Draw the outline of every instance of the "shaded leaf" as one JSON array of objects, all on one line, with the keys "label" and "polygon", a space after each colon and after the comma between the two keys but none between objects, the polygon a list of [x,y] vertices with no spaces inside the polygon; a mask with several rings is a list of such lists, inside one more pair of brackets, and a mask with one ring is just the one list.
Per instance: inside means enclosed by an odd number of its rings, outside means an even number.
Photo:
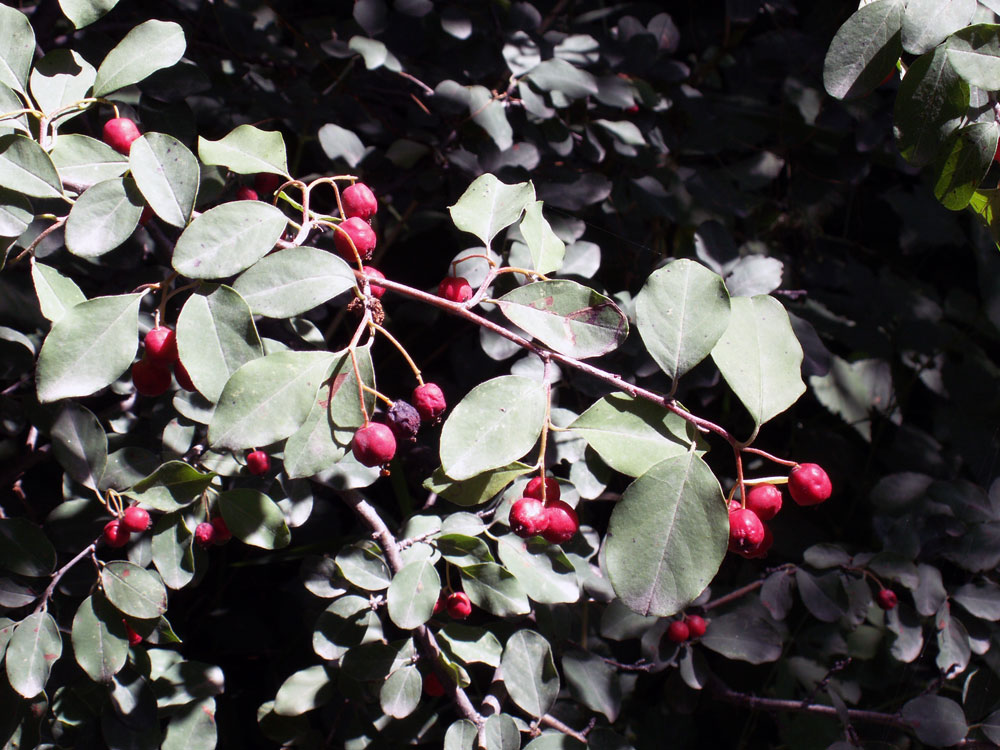
[{"label": "shaded leaf", "polygon": [[247,544],[265,549],[275,549],[287,546],[290,541],[290,533],[281,510],[266,494],[247,488],[223,491],[218,497],[218,507],[228,527],[235,537]]},{"label": "shaded leaf", "polygon": [[51,429],[53,451],[58,461],[72,478],[84,485],[96,490],[107,465],[108,451],[108,440],[104,430],[96,416],[83,406],[70,401],[62,408]]}]

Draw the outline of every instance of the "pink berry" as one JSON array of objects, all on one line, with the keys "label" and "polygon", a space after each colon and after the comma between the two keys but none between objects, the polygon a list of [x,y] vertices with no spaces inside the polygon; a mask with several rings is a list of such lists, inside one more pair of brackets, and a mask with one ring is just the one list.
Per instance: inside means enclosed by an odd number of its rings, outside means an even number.
[{"label": "pink berry", "polygon": [[525,497],[530,497],[544,500],[550,502],[559,500],[561,493],[558,481],[551,477],[546,477],[544,481],[545,495],[543,499],[542,492],[542,477],[534,477],[528,483],[523,493]]},{"label": "pink berry", "polygon": [[105,143],[120,153],[127,156],[129,154],[132,143],[142,135],[132,119],[119,117],[107,121],[103,127],[103,139]]},{"label": "pink berry", "polygon": [[472,289],[468,281],[462,277],[447,277],[440,282],[437,295],[454,303],[463,303],[472,298],[473,294]]},{"label": "pink berry", "polygon": [[796,466],[791,471],[788,478],[788,485],[789,493],[794,501],[801,506],[808,506],[821,503],[830,497],[832,493],[832,484],[827,474],[819,465],[812,463],[804,463]]},{"label": "pink berry", "polygon": [[508,519],[511,530],[517,535],[524,538],[529,538],[544,532],[548,526],[549,521],[546,507],[537,498],[524,496],[512,504]]},{"label": "pink berry", "polygon": [[194,537],[196,542],[203,547],[206,547],[212,544],[215,538],[215,528],[211,522],[203,522],[198,524],[195,530]]},{"label": "pink berry", "polygon": [[699,638],[703,636],[707,629],[707,623],[701,616],[692,614],[694,615],[686,615],[684,621],[688,628],[690,638]]},{"label": "pink berry", "polygon": [[561,544],[570,540],[579,530],[579,522],[577,514],[573,507],[561,500],[547,501],[545,506],[547,522],[547,527],[542,533],[543,537],[548,541],[555,544]]},{"label": "pink berry", "polygon": [[237,200],[250,200],[255,201],[259,200],[258,193],[252,188],[245,186],[240,186],[236,193]]},{"label": "pink berry", "polygon": [[688,640],[690,636],[690,632],[689,625],[682,620],[674,620],[669,625],[667,631],[667,636],[670,641],[677,643],[681,643]]},{"label": "pink berry", "polygon": [[356,459],[365,466],[373,467],[388,463],[394,456],[396,449],[396,440],[390,428],[382,423],[371,422],[357,430],[352,441],[352,452]]},{"label": "pink berry", "polygon": [[260,476],[266,474],[270,469],[270,457],[266,452],[259,450],[255,450],[246,456],[246,463],[248,471],[252,474]]},{"label": "pink berry", "polygon": [[225,521],[220,515],[211,519],[210,524],[213,529],[212,542],[217,545],[223,544],[232,538],[232,534]]},{"label": "pink berry", "polygon": [[144,357],[132,365],[131,372],[132,380],[137,392],[141,395],[153,397],[161,395],[169,389],[171,383],[170,370]]},{"label": "pink berry", "polygon": [[369,280],[369,287],[371,295],[376,299],[380,299],[386,291],[385,287],[377,285],[375,281],[383,280],[387,277],[380,271],[372,266],[363,266],[363,273]]},{"label": "pink berry", "polygon": [[254,188],[259,195],[271,195],[284,183],[285,179],[279,175],[271,173],[259,173],[255,176],[254,183]]},{"label": "pink berry", "polygon": [[765,537],[765,530],[763,524],[755,513],[748,509],[737,509],[729,514],[730,529],[729,542],[729,550],[741,554],[756,552],[763,542]]},{"label": "pink berry", "polygon": [[746,507],[756,513],[761,520],[765,521],[773,519],[780,510],[782,505],[782,497],[780,489],[771,484],[763,484],[753,487],[747,494]]},{"label": "pink berry", "polygon": [[339,228],[335,230],[334,239],[336,250],[348,262],[355,262],[355,253],[351,245],[352,240],[358,254],[362,260],[369,260],[376,245],[377,239],[375,232],[367,222],[357,216],[347,219],[339,224]]},{"label": "pink berry", "polygon": [[378,205],[374,194],[368,186],[363,183],[358,182],[344,189],[342,193],[342,201],[345,213],[350,218],[356,217],[366,220],[370,219],[377,211]]},{"label": "pink berry", "polygon": [[108,522],[104,527],[102,536],[106,544],[113,548],[119,548],[124,546],[129,541],[130,533],[128,529],[124,527],[117,518]]},{"label": "pink berry", "polygon": [[188,372],[181,361],[178,359],[174,364],[174,375],[179,385],[185,390],[191,392],[197,391],[192,381]]},{"label": "pink berry", "polygon": [[156,326],[147,333],[144,339],[144,356],[151,361],[164,367],[169,366],[178,359],[178,352],[175,331],[167,326]]},{"label": "pink berry", "polygon": [[141,533],[147,530],[152,522],[149,514],[145,509],[134,506],[125,509],[122,519],[122,526],[130,532]]},{"label": "pink berry", "polygon": [[432,422],[438,420],[447,407],[444,395],[440,387],[434,383],[425,383],[416,387],[412,394],[413,404],[424,421]]},{"label": "pink berry", "polygon": [[122,621],[125,628],[128,641],[130,645],[134,646],[142,643],[143,637],[134,630],[123,617]]},{"label": "pink berry", "polygon": [[898,598],[894,591],[890,589],[881,589],[876,596],[877,605],[884,610],[890,610],[896,607],[898,603]]},{"label": "pink berry", "polygon": [[463,592],[454,592],[448,596],[446,603],[446,608],[449,615],[452,619],[465,619],[472,613],[472,604],[467,594]]}]

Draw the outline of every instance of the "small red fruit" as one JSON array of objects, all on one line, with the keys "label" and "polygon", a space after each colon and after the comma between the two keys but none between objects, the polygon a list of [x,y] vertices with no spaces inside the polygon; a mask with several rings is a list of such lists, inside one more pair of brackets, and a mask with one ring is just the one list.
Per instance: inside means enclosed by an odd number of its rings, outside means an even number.
[{"label": "small red fruit", "polygon": [[248,471],[252,474],[260,476],[266,474],[270,469],[270,457],[266,452],[259,450],[255,450],[246,456],[246,463]]},{"label": "small red fruit", "polygon": [[357,430],[352,441],[352,453],[361,464],[371,467],[382,465],[389,462],[394,456],[396,449],[396,440],[390,428],[382,423],[371,422]]},{"label": "small red fruit", "polygon": [[531,497],[550,502],[559,500],[561,493],[558,481],[551,477],[546,477],[544,481],[544,499],[542,492],[542,477],[534,477],[528,483],[523,493],[525,497]]},{"label": "small red fruit", "polygon": [[464,277],[447,277],[440,282],[437,295],[454,303],[463,303],[472,298],[473,292],[469,283]]},{"label": "small red fruit", "polygon": [[250,200],[255,201],[260,200],[257,192],[252,188],[245,186],[240,186],[236,193],[237,200]]},{"label": "small red fruit", "polygon": [[679,620],[674,620],[668,625],[667,634],[668,639],[676,643],[681,643],[688,640],[690,636],[690,631],[689,626],[685,621]]},{"label": "small red fruit", "polygon": [[344,211],[348,217],[356,217],[366,220],[370,219],[377,211],[378,204],[374,194],[368,186],[363,183],[358,182],[344,189],[342,193],[342,200]]},{"label": "small red fruit", "polygon": [[690,638],[699,638],[703,636],[707,629],[707,623],[701,616],[692,614],[694,615],[686,615],[684,621],[688,628]]},{"label": "small red fruit", "polygon": [[438,420],[447,408],[445,397],[440,387],[434,383],[425,383],[416,387],[412,394],[413,404],[424,421],[432,422]]},{"label": "small red fruit", "polygon": [[746,553],[738,553],[747,558],[752,559],[765,558],[770,549],[773,545],[774,541],[774,536],[768,524],[764,523],[764,538],[760,545],[754,551]]},{"label": "small red fruit", "polygon": [[788,479],[788,489],[793,500],[801,506],[808,506],[821,503],[830,497],[832,493],[832,484],[827,474],[819,465],[812,463],[804,463],[798,465],[791,470]]},{"label": "small red fruit", "polygon": [[762,521],[772,520],[780,510],[782,505],[782,497],[780,489],[771,484],[762,484],[754,487],[747,493],[746,508],[756,513]]},{"label": "small red fruit", "polygon": [[423,689],[425,694],[431,697],[439,697],[445,695],[445,690],[437,675],[433,673],[430,673],[423,676]]},{"label": "small red fruit", "polygon": [[729,542],[729,550],[741,554],[753,553],[757,551],[765,539],[765,530],[763,524],[755,513],[748,509],[737,509],[729,514],[730,529]]},{"label": "small red fruit", "polygon": [[137,392],[141,395],[153,397],[161,395],[169,389],[171,383],[170,370],[145,357],[132,364],[131,372],[132,380]]},{"label": "small red fruit", "polygon": [[560,544],[567,542],[579,531],[579,523],[578,516],[573,507],[560,500],[548,501],[545,506],[547,522],[547,527],[542,533],[543,537],[551,543]]},{"label": "small red fruit", "polygon": [[134,630],[124,618],[122,620],[126,633],[129,644],[133,646],[140,644],[143,640],[143,637]]},{"label": "small red fruit", "polygon": [[129,541],[130,533],[128,529],[124,527],[118,519],[110,520],[104,527],[103,532],[103,539],[108,546],[115,548],[123,547]]},{"label": "small red fruit", "polygon": [[191,392],[197,391],[192,381],[188,372],[181,361],[179,360],[174,363],[174,375],[179,385],[185,390]]},{"label": "small red fruit", "polygon": [[135,123],[130,118],[118,117],[107,121],[103,127],[103,139],[105,143],[120,153],[127,156],[129,154],[132,143],[142,135]]},{"label": "small red fruit", "polygon": [[147,530],[152,522],[149,513],[145,510],[135,506],[131,506],[125,510],[121,521],[121,525],[130,532],[141,533]]},{"label": "small red fruit", "polygon": [[351,217],[340,223],[334,235],[335,246],[338,253],[349,262],[355,262],[355,253],[351,246],[352,240],[358,254],[362,260],[369,260],[377,242],[376,234],[370,225],[363,219],[356,217]]},{"label": "small red fruit", "polygon": [[213,524],[209,522],[202,522],[196,527],[194,535],[195,541],[201,546],[206,547],[212,544],[215,538],[215,528]]},{"label": "small red fruit", "polygon": [[433,614],[435,615],[439,614],[446,609],[447,595],[442,591],[439,595],[438,599],[435,603],[433,610]]},{"label": "small red fruit", "polygon": [[549,520],[547,509],[538,498],[524,496],[512,504],[508,519],[511,530],[517,535],[523,538],[529,538],[542,533],[548,528]]},{"label": "small red fruit", "polygon": [[467,594],[460,591],[449,595],[446,601],[446,608],[448,613],[451,618],[461,620],[465,619],[472,613],[472,604]]},{"label": "small red fruit", "polygon": [[877,605],[884,610],[890,610],[896,607],[898,603],[898,598],[894,591],[890,589],[880,589],[876,596]]},{"label": "small red fruit", "polygon": [[255,176],[254,183],[254,188],[259,195],[271,195],[284,183],[285,179],[279,175],[271,173],[259,173]]},{"label": "small red fruit", "polygon": [[156,326],[147,333],[144,339],[145,352],[144,357],[155,363],[164,367],[168,366],[179,359],[175,331],[167,326]]},{"label": "small red fruit", "polygon": [[376,268],[369,266],[363,266],[364,275],[369,279],[369,287],[371,295],[376,299],[380,299],[386,291],[385,287],[377,285],[374,281],[383,280],[386,278],[384,274]]},{"label": "small red fruit", "polygon": [[213,528],[212,542],[217,545],[224,544],[232,538],[232,534],[225,521],[220,515],[211,519],[210,523]]}]

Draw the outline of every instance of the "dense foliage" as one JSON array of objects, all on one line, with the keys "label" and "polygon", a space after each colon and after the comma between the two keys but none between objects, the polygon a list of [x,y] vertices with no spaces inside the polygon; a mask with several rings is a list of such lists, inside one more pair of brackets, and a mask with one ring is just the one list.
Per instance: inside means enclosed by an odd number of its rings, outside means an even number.
[{"label": "dense foliage", "polygon": [[720,4],[371,0],[346,4],[171,1],[158,8],[112,0],[0,5],[0,312],[0,742],[10,748],[400,747],[577,748],[739,747],[990,746],[999,740],[1000,503],[997,374],[1000,304],[996,203],[1000,37],[997,0],[877,0],[863,4],[736,0]]}]

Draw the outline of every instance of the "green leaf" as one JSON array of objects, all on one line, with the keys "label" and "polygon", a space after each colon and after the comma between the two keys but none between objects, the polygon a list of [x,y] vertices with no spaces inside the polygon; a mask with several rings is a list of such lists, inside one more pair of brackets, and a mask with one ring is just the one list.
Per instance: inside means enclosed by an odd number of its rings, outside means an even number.
[{"label": "green leaf", "polygon": [[353,169],[362,161],[368,152],[360,138],[352,131],[332,123],[328,123],[319,128],[318,135],[320,144],[327,156],[332,160],[342,158]]},{"label": "green leaf", "polygon": [[444,738],[443,750],[475,750],[478,733],[478,729],[474,723],[465,719],[460,719],[449,726]]},{"label": "green leaf", "polygon": [[243,200],[228,202],[210,209],[198,217],[185,228],[175,245],[172,264],[179,273],[192,278],[207,279],[222,278],[236,274],[248,268],[270,251],[281,236],[287,223],[281,211],[271,205],[258,201]]},{"label": "green leaf", "polygon": [[516,288],[496,301],[497,306],[508,319],[555,351],[577,358],[585,358],[599,356],[614,350],[624,341],[628,333],[628,323],[625,315],[612,300],[589,288],[569,280],[553,280],[530,283]]},{"label": "green leaf", "polygon": [[98,593],[87,597],[80,605],[73,619],[71,633],[73,652],[77,662],[87,675],[96,682],[107,683],[119,672],[126,663],[129,647],[126,632],[121,615],[111,608],[103,596]]},{"label": "green leaf", "polygon": [[695,261],[681,259],[672,262],[654,272],[649,276],[635,300],[636,325],[649,353],[664,372],[673,380],[678,379],[709,355],[729,324],[731,307],[729,294],[721,277]]},{"label": "green leaf", "polygon": [[826,91],[837,99],[854,98],[865,95],[876,88],[901,55],[902,47],[900,40],[905,0],[877,0],[858,9],[840,28],[832,41],[824,62],[823,78]]},{"label": "green leaf", "polygon": [[498,149],[506,152],[513,144],[513,129],[507,118],[507,110],[503,102],[499,101],[489,89],[480,85],[467,86],[468,94],[468,108],[471,119],[489,135]]},{"label": "green leaf", "polygon": [[[35,66],[30,75],[30,88],[32,96],[42,111],[48,115],[86,98],[95,79],[96,71],[86,60],[73,50],[58,49],[48,53]],[[60,123],[85,111],[83,108],[59,116],[55,121]]]},{"label": "green leaf", "polygon": [[234,536],[247,544],[265,549],[275,549],[287,546],[290,541],[290,533],[281,509],[265,494],[251,489],[229,489],[218,496],[218,505],[224,520]]},{"label": "green leaf", "polygon": [[28,616],[18,624],[7,646],[5,661],[7,677],[12,688],[23,697],[31,698],[42,692],[48,679],[52,667],[62,654],[62,642],[58,627],[54,618],[46,612],[40,612]]},{"label": "green leaf", "polygon": [[521,234],[530,252],[532,261],[532,269],[542,274],[547,274],[558,270],[562,265],[565,254],[565,244],[555,233],[542,213],[543,201],[536,201],[526,206],[524,215],[519,226]]},{"label": "green leaf", "polygon": [[66,248],[79,257],[96,258],[122,245],[132,234],[138,224],[144,206],[142,198],[132,179],[113,178],[96,184],[86,190],[76,201],[70,211],[65,228]]},{"label": "green leaf", "polygon": [[541,90],[548,92],[556,91],[571,99],[598,94],[598,87],[597,82],[593,75],[576,67],[567,61],[557,58],[552,58],[537,65],[525,77]]},{"label": "green leaf", "polygon": [[292,247],[264,257],[243,273],[233,284],[234,289],[246,300],[254,314],[274,318],[286,318],[304,313],[346,291],[356,286],[354,271],[342,258],[324,250],[310,247]]},{"label": "green leaf", "polygon": [[871,440],[873,414],[880,413],[898,419],[890,366],[887,361],[879,359],[867,359],[848,362],[834,355],[829,372],[823,376],[811,376],[810,384],[818,400],[831,412],[838,415],[867,441]]},{"label": "green leaf", "polygon": [[212,472],[204,473],[184,462],[175,460],[164,463],[149,475],[134,484],[128,494],[141,504],[160,511],[169,512],[178,510],[188,505],[199,496],[212,482],[216,475]]},{"label": "green leaf", "polygon": [[85,296],[74,281],[60,273],[52,267],[33,260],[32,265],[32,277],[39,303],[43,316],[55,324],[69,309],[86,300]]},{"label": "green leaf", "polygon": [[63,12],[78,30],[101,18],[117,5],[119,0],[59,0],[59,4]]},{"label": "green leaf", "polygon": [[818,621],[831,623],[838,620],[845,614],[846,608],[845,596],[837,573],[816,577],[800,567],[795,574],[795,579],[799,594],[807,609]]},{"label": "green leaf", "polygon": [[152,561],[166,586],[175,590],[183,588],[193,580],[195,573],[195,559],[193,545],[193,533],[186,527],[181,513],[166,513],[157,521],[152,534],[151,551]]},{"label": "green leaf", "polygon": [[244,365],[263,356],[264,351],[248,305],[238,292],[225,285],[203,285],[188,298],[178,317],[176,333],[179,356],[198,391],[212,402],[217,402],[231,376]]},{"label": "green leaf", "polygon": [[38,400],[43,403],[74,397],[87,396],[111,384],[127,370],[133,359],[138,345],[138,306],[145,293],[137,293],[97,298],[77,304],[54,323],[41,348],[35,376]]},{"label": "green leaf", "polygon": [[172,66],[180,60],[187,48],[182,27],[173,22],[150,20],[133,28],[106,56],[98,69],[92,96],[101,97],[144,80],[158,70]]},{"label": "green leaf", "polygon": [[642,615],[670,616],[684,608],[702,592],[715,576],[727,551],[729,530],[725,502],[717,479],[705,462],[690,452],[657,463],[629,486],[611,514],[605,551],[608,575],[616,593],[629,608]]},{"label": "green leaf", "polygon": [[776,661],[781,657],[783,650],[783,634],[778,623],[773,620],[760,603],[744,605],[735,610],[713,617],[710,626],[700,641],[705,647],[730,659],[748,662],[752,664],[761,664]]},{"label": "green leaf", "polygon": [[156,573],[129,562],[117,561],[108,564],[101,570],[100,578],[104,593],[110,603],[126,615],[140,619],[151,619],[161,616],[167,609],[167,594],[165,586]]},{"label": "green leaf", "polygon": [[440,442],[440,452],[443,469],[448,476],[458,480],[467,479],[489,470],[504,466],[524,456],[534,445],[540,434],[545,417],[545,389],[540,382],[517,376],[501,376],[482,383],[471,390],[455,407],[443,426]]},{"label": "green leaf", "polygon": [[968,734],[968,727],[964,713],[960,705],[950,699],[933,695],[923,695],[907,702],[901,710],[901,715],[914,731],[921,742],[936,747],[946,747],[956,744]]},{"label": "green leaf", "polygon": [[971,85],[991,91],[1000,88],[1000,25],[990,24],[978,24],[962,28],[951,35],[947,45],[947,58],[955,72]]},{"label": "green leaf", "polygon": [[952,598],[961,605],[969,612],[975,616],[993,622],[1000,620],[1000,586],[988,580],[984,580],[981,584],[968,583],[963,585],[952,594]]},{"label": "green leaf", "polygon": [[531,182],[509,185],[501,182],[491,174],[484,174],[477,178],[449,210],[455,226],[480,238],[488,249],[494,237],[502,230],[518,221],[525,209],[535,202],[534,188]]},{"label": "green leaf", "polygon": [[0,237],[18,237],[26,231],[34,219],[34,214],[31,204],[25,196],[5,188],[0,188]]},{"label": "green leaf", "polygon": [[190,220],[197,196],[200,180],[200,170],[198,159],[175,137],[161,133],[147,133],[133,142],[129,154],[129,168],[137,186],[153,211],[165,222],[176,227],[184,227]]},{"label": "green leaf", "polygon": [[537,602],[548,604],[576,602],[580,597],[580,588],[574,568],[559,546],[540,541],[526,540],[511,533],[498,538],[497,547],[501,562],[518,580],[528,597]]},{"label": "green leaf", "polygon": [[500,666],[503,648],[495,635],[489,631],[481,628],[451,623],[439,631],[438,638],[443,648],[447,650],[450,656],[466,664],[473,663],[482,663],[494,667]]},{"label": "green leaf", "polygon": [[547,640],[533,630],[523,629],[513,634],[506,643],[501,662],[505,686],[513,702],[522,709],[534,717],[540,717],[546,714],[555,701],[559,691],[559,677],[554,664],[551,648]]},{"label": "green leaf", "polygon": [[108,443],[107,436],[97,417],[89,410],[74,402],[69,402],[62,408],[51,429],[52,446],[56,459],[73,479],[87,487],[96,490],[104,473],[108,457]]},{"label": "green leaf", "polygon": [[198,137],[198,154],[203,164],[224,166],[233,172],[240,174],[273,173],[288,177],[286,150],[282,134],[277,131],[265,131],[248,124],[244,124],[237,127],[217,142]]},{"label": "green leaf", "polygon": [[327,352],[281,351],[244,364],[226,383],[209,427],[208,438],[212,448],[227,448],[236,450],[269,444],[288,437],[298,430],[308,415],[320,386],[328,377],[335,359],[333,354]]},{"label": "green leaf", "polygon": [[936,157],[932,170],[935,176],[934,195],[949,210],[961,210],[967,206],[987,173],[997,150],[998,134],[996,125],[992,123],[973,123],[954,132]]},{"label": "green leaf", "polygon": [[380,705],[385,714],[397,719],[402,719],[408,716],[416,709],[419,704],[422,692],[422,678],[416,666],[405,666],[393,672],[382,684],[379,694]]},{"label": "green leaf", "polygon": [[29,72],[35,49],[35,36],[29,21],[24,14],[7,5],[0,5],[0,83],[22,94],[26,93]]},{"label": "green leaf", "polygon": [[278,690],[275,697],[274,712],[282,716],[298,716],[326,703],[333,695],[333,686],[325,669],[321,664],[298,671],[287,678]]},{"label": "green leaf", "polygon": [[321,658],[329,660],[339,659],[352,647],[364,643],[369,632],[381,635],[381,624],[377,614],[372,609],[369,598],[348,594],[333,601],[319,617],[313,635],[313,649]]},{"label": "green leaf", "polygon": [[495,562],[488,545],[480,538],[463,534],[453,533],[446,533],[439,536],[436,540],[438,549],[443,557],[449,562],[459,567],[464,567],[485,562]]},{"label": "green leaf", "polygon": [[424,559],[407,564],[393,576],[386,595],[389,617],[397,627],[406,630],[411,630],[427,622],[432,616],[434,607],[441,590],[441,581],[431,559]]},{"label": "green leaf", "polygon": [[[31,137],[31,130],[28,125],[27,115],[19,111],[23,108],[23,103],[20,97],[4,84],[0,83],[0,129],[6,130],[8,129],[20,131]],[[2,75],[3,62],[0,58],[0,75]]]},{"label": "green leaf", "polygon": [[373,70],[383,66],[390,71],[397,72],[401,71],[402,67],[399,61],[387,48],[385,44],[377,40],[360,36],[352,36],[348,44],[349,48],[359,53],[364,59],[365,67],[369,70]]},{"label": "green leaf", "polygon": [[209,697],[182,708],[180,712],[170,718],[160,750],[214,750],[217,741],[216,706],[214,698]]},{"label": "green leaf", "polygon": [[521,743],[520,733],[517,724],[509,714],[496,714],[488,717],[484,726],[485,744],[485,750],[519,750]]},{"label": "green leaf", "polygon": [[380,591],[385,589],[391,584],[391,577],[387,566],[380,554],[377,546],[369,542],[359,542],[344,549],[337,554],[335,561],[343,577],[356,586],[367,591]]},{"label": "green leaf", "polygon": [[440,495],[453,504],[465,507],[481,504],[493,498],[505,487],[517,478],[532,471],[532,467],[520,462],[514,462],[504,467],[477,475],[465,480],[455,481],[449,478],[440,466],[423,484],[424,488]]},{"label": "green leaf", "polygon": [[129,166],[128,159],[101,141],[84,135],[76,134],[62,134],[58,138],[50,155],[52,162],[65,182],[79,188],[86,188],[103,181],[119,177],[127,171]]},{"label": "green leaf", "polygon": [[965,27],[972,19],[977,7],[977,0],[908,0],[902,24],[902,46],[909,53],[919,55],[931,50],[946,39],[951,34]]},{"label": "green leaf", "polygon": [[622,691],[616,669],[599,656],[581,651],[569,651],[562,656],[562,669],[571,692],[575,699],[592,710],[604,714],[611,723],[615,722],[621,709]]},{"label": "green leaf", "polygon": [[691,448],[691,439],[688,435],[688,423],[681,417],[651,402],[619,393],[612,393],[596,402],[568,426],[570,430],[584,438],[588,443],[612,469],[633,477],[641,476],[652,466],[665,458],[688,453]]},{"label": "green leaf", "polygon": [[55,569],[57,557],[55,549],[42,530],[24,518],[2,518],[0,522],[0,568],[16,574],[31,577],[42,577],[51,574]]},{"label": "green leaf", "polygon": [[474,605],[500,617],[506,617],[528,613],[531,609],[526,595],[518,580],[508,571],[496,563],[483,563],[464,567],[460,569],[464,590]]},{"label": "green leaf", "polygon": [[0,135],[0,187],[4,187],[29,196],[45,198],[57,198],[63,195],[62,186],[59,175],[49,156],[35,140],[21,135]]},{"label": "green leaf", "polygon": [[768,295],[759,295],[751,298],[739,297],[731,299],[732,313],[727,330],[712,351],[712,356],[723,377],[750,413],[758,427],[792,405],[806,391],[800,372],[803,356],[802,348],[791,327],[787,313],[781,303]]}]

